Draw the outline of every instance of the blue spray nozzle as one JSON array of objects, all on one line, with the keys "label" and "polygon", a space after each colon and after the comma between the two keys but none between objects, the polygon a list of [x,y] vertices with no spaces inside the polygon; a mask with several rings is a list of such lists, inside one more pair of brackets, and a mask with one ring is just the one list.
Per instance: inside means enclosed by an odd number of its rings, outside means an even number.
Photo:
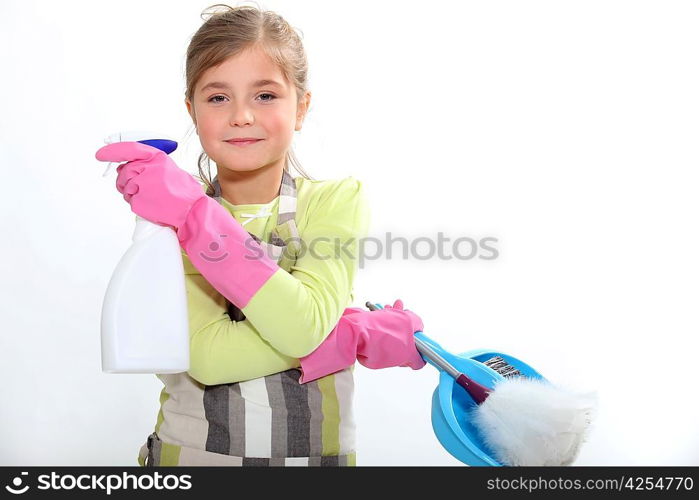
[{"label": "blue spray nozzle", "polygon": [[156,148],[166,153],[167,155],[171,153],[177,149],[178,145],[176,141],[165,139],[150,139],[146,140],[141,140],[137,142],[151,146]]}]

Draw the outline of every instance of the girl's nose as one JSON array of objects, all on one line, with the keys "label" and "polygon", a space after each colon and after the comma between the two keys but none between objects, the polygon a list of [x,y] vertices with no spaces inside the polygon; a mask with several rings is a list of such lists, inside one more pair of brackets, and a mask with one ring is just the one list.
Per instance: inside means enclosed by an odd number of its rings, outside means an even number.
[{"label": "girl's nose", "polygon": [[230,125],[232,126],[239,125],[237,126],[243,125],[250,124],[254,122],[254,116],[251,110],[246,106],[241,106],[234,109],[231,114],[230,121]]}]

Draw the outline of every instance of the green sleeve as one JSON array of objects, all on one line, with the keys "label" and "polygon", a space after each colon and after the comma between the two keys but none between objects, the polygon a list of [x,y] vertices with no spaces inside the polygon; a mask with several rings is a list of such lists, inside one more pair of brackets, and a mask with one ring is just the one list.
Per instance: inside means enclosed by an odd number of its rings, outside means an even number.
[{"label": "green sleeve", "polygon": [[191,325],[191,376],[206,385],[235,382],[263,376],[300,366],[298,359],[310,353],[323,341],[336,325],[346,306],[353,300],[352,287],[358,266],[361,241],[367,234],[369,223],[369,208],[362,183],[350,177],[334,183],[309,202],[304,217],[304,224],[298,226],[303,247],[289,273],[280,268],[259,290],[242,310],[247,319],[241,322],[230,321],[225,308],[225,299],[199,275],[187,276],[190,281]]},{"label": "green sleeve", "polygon": [[346,306],[352,301],[352,286],[358,266],[361,241],[367,233],[369,217],[368,206],[361,181],[350,177],[337,183],[334,188],[326,190],[313,206],[309,205],[307,225],[300,235],[303,242],[301,252],[290,272],[278,271],[265,283],[242,310],[259,331],[261,336],[282,353],[297,358],[307,355],[319,346],[336,325]]},{"label": "green sleeve", "polygon": [[213,385],[236,382],[257,378],[300,366],[298,359],[284,355],[264,340],[248,319],[239,322],[231,321],[227,313],[225,298],[200,274],[186,274],[185,279],[188,301],[190,336],[190,368],[188,372],[191,377],[205,385]]}]

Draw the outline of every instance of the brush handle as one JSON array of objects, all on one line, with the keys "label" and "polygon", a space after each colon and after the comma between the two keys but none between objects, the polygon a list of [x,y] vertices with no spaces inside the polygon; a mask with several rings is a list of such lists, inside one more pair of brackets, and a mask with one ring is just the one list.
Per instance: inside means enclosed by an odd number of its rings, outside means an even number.
[{"label": "brush handle", "polygon": [[459,371],[426,343],[416,336],[415,341],[417,349],[423,356],[431,361],[454,378],[456,382],[468,392],[477,404],[481,404],[490,395],[490,390]]},{"label": "brush handle", "polygon": [[415,342],[417,349],[426,360],[431,362],[438,368],[446,372],[451,376],[456,379],[463,374],[459,371],[426,342],[417,336],[415,338]]},{"label": "brush handle", "polygon": [[482,404],[487,399],[491,392],[491,390],[473,380],[462,373],[454,380],[467,391],[478,405]]}]

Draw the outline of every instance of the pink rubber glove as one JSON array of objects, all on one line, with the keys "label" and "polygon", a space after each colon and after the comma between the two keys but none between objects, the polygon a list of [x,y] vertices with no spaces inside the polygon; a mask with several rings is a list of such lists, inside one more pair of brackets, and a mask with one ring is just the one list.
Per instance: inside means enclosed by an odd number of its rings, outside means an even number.
[{"label": "pink rubber glove", "polygon": [[183,225],[190,210],[195,203],[206,196],[200,184],[187,172],[179,168],[166,153],[154,147],[136,142],[125,141],[106,145],[97,151],[95,156],[99,161],[128,162],[118,167],[116,185],[118,190],[130,204],[133,212],[154,223],[171,226],[176,229]]},{"label": "pink rubber glove", "polygon": [[133,212],[150,221],[171,226],[176,230],[179,242],[192,263],[209,283],[233,304],[242,309],[273,274],[281,268],[272,260],[234,217],[215,200],[207,196],[198,182],[187,172],[179,168],[169,156],[156,148],[136,142],[125,141],[104,146],[97,151],[96,158],[101,161],[129,162],[118,167],[117,189],[131,205]]},{"label": "pink rubber glove", "polygon": [[403,303],[399,298],[394,304],[375,311],[368,311],[358,308],[346,308],[336,327],[319,347],[310,354],[300,359],[302,372],[300,383],[305,383],[349,367],[357,360],[365,367],[373,369],[401,366],[406,366],[416,370],[424,367],[426,363],[415,346],[414,333],[423,330],[424,325],[420,317],[411,311],[403,309]]}]

